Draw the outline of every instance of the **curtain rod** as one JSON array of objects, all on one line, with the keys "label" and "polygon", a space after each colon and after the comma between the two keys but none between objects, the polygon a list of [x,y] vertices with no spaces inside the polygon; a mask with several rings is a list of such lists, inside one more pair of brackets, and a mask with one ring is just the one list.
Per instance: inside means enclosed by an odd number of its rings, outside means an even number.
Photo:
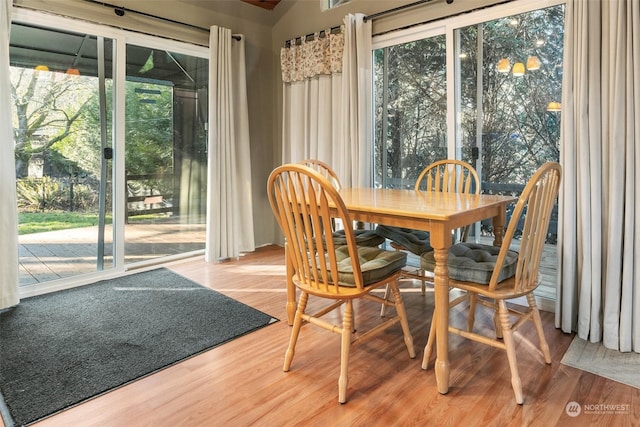
[{"label": "curtain rod", "polygon": [[[131,9],[118,6],[104,2],[95,0],[85,0],[85,1],[114,9],[115,14],[120,17],[124,16],[126,12],[131,12],[139,15],[156,19],[171,23],[180,25],[192,28],[197,30],[204,31],[208,33],[210,32],[210,28],[205,28],[190,24],[155,15]],[[238,41],[241,40],[241,36],[237,35],[232,35],[232,38]]]},{"label": "curtain rod", "polygon": [[[295,38],[288,40],[286,40],[284,44],[286,48],[291,47],[291,41],[294,40],[301,40],[304,38],[305,42],[308,38],[313,37],[315,37],[315,33],[311,33],[304,36],[295,37]],[[330,33],[338,32],[339,29],[341,32],[341,26],[334,26],[329,29]],[[326,37],[326,31],[328,30],[322,30],[316,33],[320,34],[325,34]]]},{"label": "curtain rod", "polygon": [[[401,6],[384,11],[380,12],[370,15],[364,17],[364,22],[389,14],[393,13],[425,3],[430,2],[434,0],[421,0]],[[446,3],[449,4],[453,3],[454,0],[446,0]]]}]

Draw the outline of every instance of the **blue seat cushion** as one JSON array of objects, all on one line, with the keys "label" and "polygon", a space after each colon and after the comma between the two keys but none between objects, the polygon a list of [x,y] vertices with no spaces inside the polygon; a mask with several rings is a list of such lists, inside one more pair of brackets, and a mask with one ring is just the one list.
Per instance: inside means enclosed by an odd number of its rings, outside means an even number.
[{"label": "blue seat cushion", "polygon": [[[395,251],[389,251],[374,247],[358,246],[358,256],[363,278],[363,283],[365,286],[379,281],[402,269],[406,264],[407,253]],[[348,252],[348,246],[342,246],[336,249],[336,257],[338,265],[338,277],[341,284],[347,286],[355,286],[355,278],[353,272],[353,264]]]},{"label": "blue seat cushion", "polygon": [[[449,250],[448,261],[449,277],[454,280],[484,284],[489,284],[493,273],[500,248],[495,246],[471,243],[460,243],[452,246]],[[518,252],[509,249],[498,278],[498,283],[514,276],[516,272],[518,257]],[[435,265],[434,252],[430,251],[421,255],[420,260],[422,268],[429,271],[434,271]]]},{"label": "blue seat cushion", "polygon": [[[361,246],[371,246],[373,247],[378,246],[383,243],[385,239],[373,230],[354,230],[356,245]],[[333,239],[336,246],[346,245],[347,243],[345,234],[345,230],[339,230],[333,233]]]},{"label": "blue seat cushion", "polygon": [[405,248],[409,251],[417,255],[433,250],[430,244],[430,240],[428,232],[406,228],[378,225],[376,229],[376,233],[381,236],[392,241]]}]

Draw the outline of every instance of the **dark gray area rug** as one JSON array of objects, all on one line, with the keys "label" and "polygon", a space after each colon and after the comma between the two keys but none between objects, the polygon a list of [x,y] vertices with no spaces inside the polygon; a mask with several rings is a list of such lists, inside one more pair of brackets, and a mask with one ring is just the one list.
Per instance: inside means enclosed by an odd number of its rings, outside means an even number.
[{"label": "dark gray area rug", "polygon": [[158,269],[76,288],[25,299],[16,307],[0,312],[0,409],[6,426],[29,424],[209,349],[272,323],[277,319],[165,269]]}]

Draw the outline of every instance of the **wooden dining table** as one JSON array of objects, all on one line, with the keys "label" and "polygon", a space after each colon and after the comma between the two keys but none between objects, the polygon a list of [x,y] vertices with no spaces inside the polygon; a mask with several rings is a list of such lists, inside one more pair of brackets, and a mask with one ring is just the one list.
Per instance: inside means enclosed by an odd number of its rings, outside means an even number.
[{"label": "wooden dining table", "polygon": [[[506,206],[517,198],[508,196],[467,194],[393,189],[369,188],[343,188],[339,192],[352,219],[374,224],[382,224],[426,231],[430,232],[430,243],[434,250],[436,264],[434,274],[435,311],[436,327],[436,357],[435,370],[438,391],[443,394],[448,392],[449,382],[448,335],[449,310],[448,251],[453,242],[452,235],[453,230],[478,221],[491,218],[493,222],[494,245],[501,246],[506,218]],[[291,263],[287,260],[287,313],[289,324],[292,324],[296,308],[295,297],[295,287],[292,280],[293,274]]]}]

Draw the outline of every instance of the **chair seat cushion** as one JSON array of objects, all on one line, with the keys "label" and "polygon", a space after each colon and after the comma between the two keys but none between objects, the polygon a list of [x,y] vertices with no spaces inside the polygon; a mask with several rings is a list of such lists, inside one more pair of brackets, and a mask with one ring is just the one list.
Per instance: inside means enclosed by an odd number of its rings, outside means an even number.
[{"label": "chair seat cushion", "polygon": [[[495,246],[471,243],[460,243],[450,247],[448,258],[449,277],[454,280],[484,284],[489,284],[496,262],[500,248]],[[499,282],[515,276],[518,258],[518,252],[509,249],[497,281]],[[434,271],[435,265],[434,252],[430,251],[421,255],[420,260],[422,268],[429,271]]]},{"label": "chair seat cushion", "polygon": [[[356,245],[361,246],[369,246],[373,247],[378,246],[383,243],[385,239],[373,230],[354,230]],[[346,245],[347,243],[345,234],[345,230],[339,230],[333,233],[333,239],[336,246]]]},{"label": "chair seat cushion", "polygon": [[[365,286],[379,281],[402,269],[406,264],[407,253],[395,251],[388,251],[375,247],[367,247],[363,246],[358,248],[358,255],[363,278],[363,283]],[[355,286],[355,281],[352,262],[348,252],[348,246],[343,246],[336,249],[336,257],[338,264],[339,279],[340,283],[346,286]]]},{"label": "chair seat cushion", "polygon": [[430,240],[428,232],[406,228],[378,225],[376,229],[377,234],[398,244],[416,255],[420,255],[426,252],[433,250],[430,244]]}]

